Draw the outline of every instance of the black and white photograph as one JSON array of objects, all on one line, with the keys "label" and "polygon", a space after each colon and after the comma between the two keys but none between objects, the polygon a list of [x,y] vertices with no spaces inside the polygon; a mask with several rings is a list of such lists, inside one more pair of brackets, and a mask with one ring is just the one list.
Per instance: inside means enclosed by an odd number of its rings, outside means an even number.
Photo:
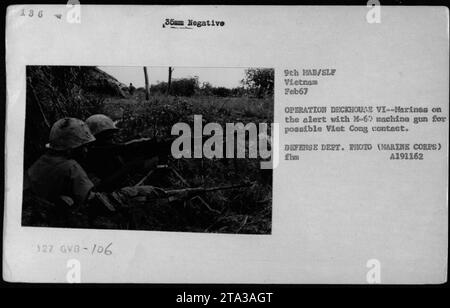
[{"label": "black and white photograph", "polygon": [[[145,284],[180,285],[182,289],[163,299],[167,304],[267,303],[283,297],[274,285],[428,285],[446,284],[448,271],[449,12],[447,7],[391,5],[370,0],[355,6],[245,5],[91,5],[81,0],[56,5],[20,4],[8,6],[5,12],[5,169],[2,268],[3,279],[9,283]],[[213,284],[215,290],[201,292],[184,286]],[[259,292],[246,292],[240,286],[261,285]]]},{"label": "black and white photograph", "polygon": [[[22,215],[22,226],[197,232],[271,234],[272,200],[272,169],[260,169],[261,155],[251,155],[249,147],[257,146],[258,138],[270,149],[270,131],[257,130],[260,123],[271,124],[273,120],[274,69],[268,68],[121,67],[69,66],[27,66],[27,80],[24,163],[24,189]],[[171,133],[178,125],[182,125],[181,133],[188,136],[183,144],[175,145],[180,132]],[[184,156],[174,158],[172,145],[184,152]],[[203,137],[203,129],[210,123],[215,128]],[[229,124],[233,125],[234,131],[228,136]],[[209,148],[207,144],[210,138],[215,138]],[[237,158],[241,146],[244,154]],[[235,137],[230,144],[227,136]],[[207,155],[208,149],[216,152]],[[257,135],[249,131],[254,128]]]}]

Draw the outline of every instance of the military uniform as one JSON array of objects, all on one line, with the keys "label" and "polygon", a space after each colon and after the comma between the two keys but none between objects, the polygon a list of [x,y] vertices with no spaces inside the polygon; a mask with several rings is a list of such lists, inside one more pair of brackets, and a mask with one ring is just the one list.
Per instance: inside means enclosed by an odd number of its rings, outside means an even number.
[{"label": "military uniform", "polygon": [[48,226],[81,227],[87,226],[85,216],[81,212],[85,203],[91,196],[94,185],[76,160],[86,153],[86,145],[96,140],[84,122],[75,118],[63,118],[54,123],[50,131],[49,142],[46,146],[49,150],[37,160],[26,172],[24,176],[24,193],[23,214],[22,221],[24,225]]},{"label": "military uniform", "polygon": [[33,193],[42,198],[52,202],[56,201],[62,196],[70,197],[76,205],[82,205],[86,200],[94,185],[89,178],[81,166],[74,160],[62,156],[49,154],[44,154],[29,168],[27,174],[30,187]]}]

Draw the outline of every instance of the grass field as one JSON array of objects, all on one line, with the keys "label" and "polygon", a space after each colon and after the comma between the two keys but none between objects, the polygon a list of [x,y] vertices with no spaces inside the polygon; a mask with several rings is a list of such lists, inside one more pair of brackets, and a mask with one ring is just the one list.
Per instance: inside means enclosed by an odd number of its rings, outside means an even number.
[{"label": "grass field", "polygon": [[[146,184],[169,188],[195,187],[200,186],[207,187],[223,185],[239,184],[245,181],[253,183],[251,187],[203,194],[202,199],[196,198],[183,204],[176,204],[169,206],[147,205],[146,209],[133,213],[134,228],[152,230],[202,232],[245,233],[267,234],[271,232],[272,171],[260,170],[260,159],[184,159],[170,158],[169,164],[183,179],[169,171],[160,172],[149,178]],[[152,96],[148,102],[142,96],[140,92],[128,98],[108,98],[104,103],[103,112],[115,120],[120,128],[119,138],[123,141],[144,137],[170,137],[171,126],[178,122],[193,123],[193,115],[202,115],[204,123],[215,122],[225,127],[224,123],[272,123],[273,115],[273,98],[259,99],[244,97],[178,97]],[[134,184],[146,174],[137,174],[130,181],[130,185]]]}]

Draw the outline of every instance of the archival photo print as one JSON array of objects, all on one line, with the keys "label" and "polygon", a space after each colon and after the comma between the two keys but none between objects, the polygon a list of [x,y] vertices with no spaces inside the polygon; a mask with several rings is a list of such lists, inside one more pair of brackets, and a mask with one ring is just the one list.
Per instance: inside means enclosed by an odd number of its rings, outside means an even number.
[{"label": "archival photo print", "polygon": [[272,216],[272,169],[266,166],[271,160],[274,90],[274,68],[173,67],[69,66],[26,66],[26,107],[24,149],[24,177],[22,215],[22,226],[68,228],[257,234],[271,234]]}]

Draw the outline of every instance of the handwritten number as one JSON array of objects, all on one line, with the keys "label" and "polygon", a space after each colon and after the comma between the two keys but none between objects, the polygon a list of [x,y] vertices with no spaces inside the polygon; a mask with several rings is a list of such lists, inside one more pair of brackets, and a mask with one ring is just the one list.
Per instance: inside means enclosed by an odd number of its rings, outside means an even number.
[{"label": "handwritten number", "polygon": [[111,249],[110,251],[109,248],[112,244],[111,242],[107,247],[106,245],[105,251],[105,255],[111,255],[112,253]]}]

